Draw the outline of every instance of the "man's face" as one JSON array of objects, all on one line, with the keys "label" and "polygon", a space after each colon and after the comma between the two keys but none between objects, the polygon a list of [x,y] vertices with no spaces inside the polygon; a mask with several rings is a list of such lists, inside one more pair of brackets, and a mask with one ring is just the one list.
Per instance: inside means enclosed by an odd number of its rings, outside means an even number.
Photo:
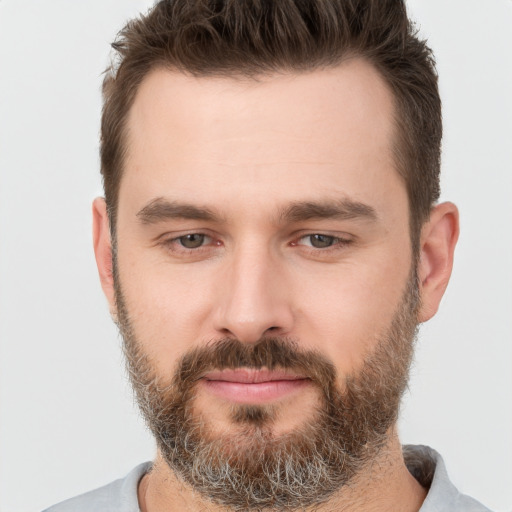
[{"label": "man's face", "polygon": [[[229,458],[259,440],[296,439],[297,431],[310,434],[332,398],[341,407],[350,382],[365,383],[365,399],[378,391],[378,383],[358,380],[372,356],[400,338],[388,363],[412,342],[416,311],[406,189],[396,170],[392,150],[394,128],[392,96],[375,70],[365,63],[354,59],[337,68],[300,75],[271,76],[254,81],[214,78],[193,78],[161,69],[151,73],[142,84],[128,119],[128,150],[119,194],[116,268],[120,324],[128,343],[136,382],[152,386],[153,393],[176,398],[176,378],[180,380],[186,418],[192,418],[196,432],[210,440],[235,439],[235,444],[222,448]],[[398,397],[403,387],[410,354],[406,348],[397,380],[387,373]],[[395,414],[388,414],[389,429]],[[187,381],[186,364],[192,364]]]}]

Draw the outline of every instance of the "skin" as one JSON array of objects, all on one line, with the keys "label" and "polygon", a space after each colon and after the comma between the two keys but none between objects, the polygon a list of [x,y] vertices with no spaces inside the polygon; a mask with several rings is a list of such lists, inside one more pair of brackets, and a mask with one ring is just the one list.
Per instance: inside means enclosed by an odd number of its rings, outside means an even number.
[{"label": "skin", "polygon": [[[376,341],[389,327],[403,293],[412,263],[407,192],[391,158],[394,129],[392,95],[378,73],[366,62],[355,59],[333,68],[298,75],[282,74],[252,80],[228,78],[195,78],[162,69],[154,71],[143,81],[129,115],[128,152],[120,188],[117,231],[119,277],[134,330],[159,375],[171,377],[179,357],[192,348],[228,336],[250,344],[269,334],[292,337],[305,349],[317,350],[335,365],[340,379],[357,371],[366,355],[374,350]],[[418,510],[426,493],[406,470],[394,428],[380,460],[320,510]],[[421,234],[418,274],[422,303],[417,322],[424,322],[435,314],[449,279],[458,232],[458,213],[453,203],[436,205]],[[155,471],[141,481],[139,496],[143,510],[203,510],[205,505],[193,491],[179,483],[166,465],[157,457]],[[273,401],[278,413],[273,429],[278,435],[297,427],[314,411],[318,391],[306,385]],[[114,316],[116,309],[112,276],[111,244],[104,200],[98,198],[93,205],[95,250],[101,282]],[[229,402],[199,385],[196,406],[214,433],[236,428],[229,419]],[[364,205],[348,214],[309,218],[297,205],[310,204],[336,206]],[[204,246],[186,250],[178,238],[193,233],[206,234]],[[211,218],[183,218],[183,204],[213,213]],[[330,248],[312,247],[314,233],[333,237]],[[178,201],[181,216],[175,216]],[[293,205],[297,216],[289,215]]]}]

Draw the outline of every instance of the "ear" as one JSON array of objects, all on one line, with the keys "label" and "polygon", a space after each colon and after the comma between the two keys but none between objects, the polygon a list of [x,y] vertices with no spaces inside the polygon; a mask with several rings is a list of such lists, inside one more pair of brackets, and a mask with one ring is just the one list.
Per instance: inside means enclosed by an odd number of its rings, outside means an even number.
[{"label": "ear", "polygon": [[419,285],[421,297],[421,305],[418,315],[418,322],[424,322],[430,319],[436,313],[447,286],[452,271],[455,247],[459,236],[459,217],[457,207],[452,203],[447,202],[438,205],[433,208],[429,219],[422,228],[420,244],[420,258],[418,270]]},{"label": "ear", "polygon": [[93,219],[93,240],[95,256],[101,284],[104,293],[109,303],[111,315],[115,318],[116,310],[113,275],[112,268],[112,246],[111,242],[109,222],[105,199],[100,197],[94,200],[92,209]]}]

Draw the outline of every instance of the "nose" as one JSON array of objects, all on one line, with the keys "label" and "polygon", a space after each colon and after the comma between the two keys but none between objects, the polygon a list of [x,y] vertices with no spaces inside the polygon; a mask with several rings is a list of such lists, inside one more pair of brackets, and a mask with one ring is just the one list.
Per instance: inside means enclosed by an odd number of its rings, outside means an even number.
[{"label": "nose", "polygon": [[263,337],[273,335],[290,335],[293,328],[293,310],[286,275],[278,256],[273,256],[270,250],[250,248],[238,250],[226,263],[226,267],[219,284],[219,298],[214,315],[216,331],[224,337],[233,337],[245,343],[255,343]]}]

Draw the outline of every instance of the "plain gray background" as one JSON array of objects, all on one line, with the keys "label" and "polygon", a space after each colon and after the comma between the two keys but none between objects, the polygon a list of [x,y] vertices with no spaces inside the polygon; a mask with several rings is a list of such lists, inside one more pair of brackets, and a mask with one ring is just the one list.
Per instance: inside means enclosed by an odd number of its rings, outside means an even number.
[{"label": "plain gray background", "polygon": [[[37,1],[0,0],[0,512],[32,512],[126,474],[135,464],[153,457],[154,446],[134,407],[122,364],[120,343],[99,286],[92,252],[90,202],[101,193],[97,159],[101,74],[108,61],[109,44],[126,19],[147,8],[151,2],[140,0]],[[403,441],[428,444],[442,452],[455,485],[499,512],[512,511],[512,103],[512,0],[410,0],[410,10],[437,56],[445,120],[443,198],[455,201],[460,206],[462,229],[453,278],[438,316],[422,328],[409,391],[404,404],[400,426]]]}]

